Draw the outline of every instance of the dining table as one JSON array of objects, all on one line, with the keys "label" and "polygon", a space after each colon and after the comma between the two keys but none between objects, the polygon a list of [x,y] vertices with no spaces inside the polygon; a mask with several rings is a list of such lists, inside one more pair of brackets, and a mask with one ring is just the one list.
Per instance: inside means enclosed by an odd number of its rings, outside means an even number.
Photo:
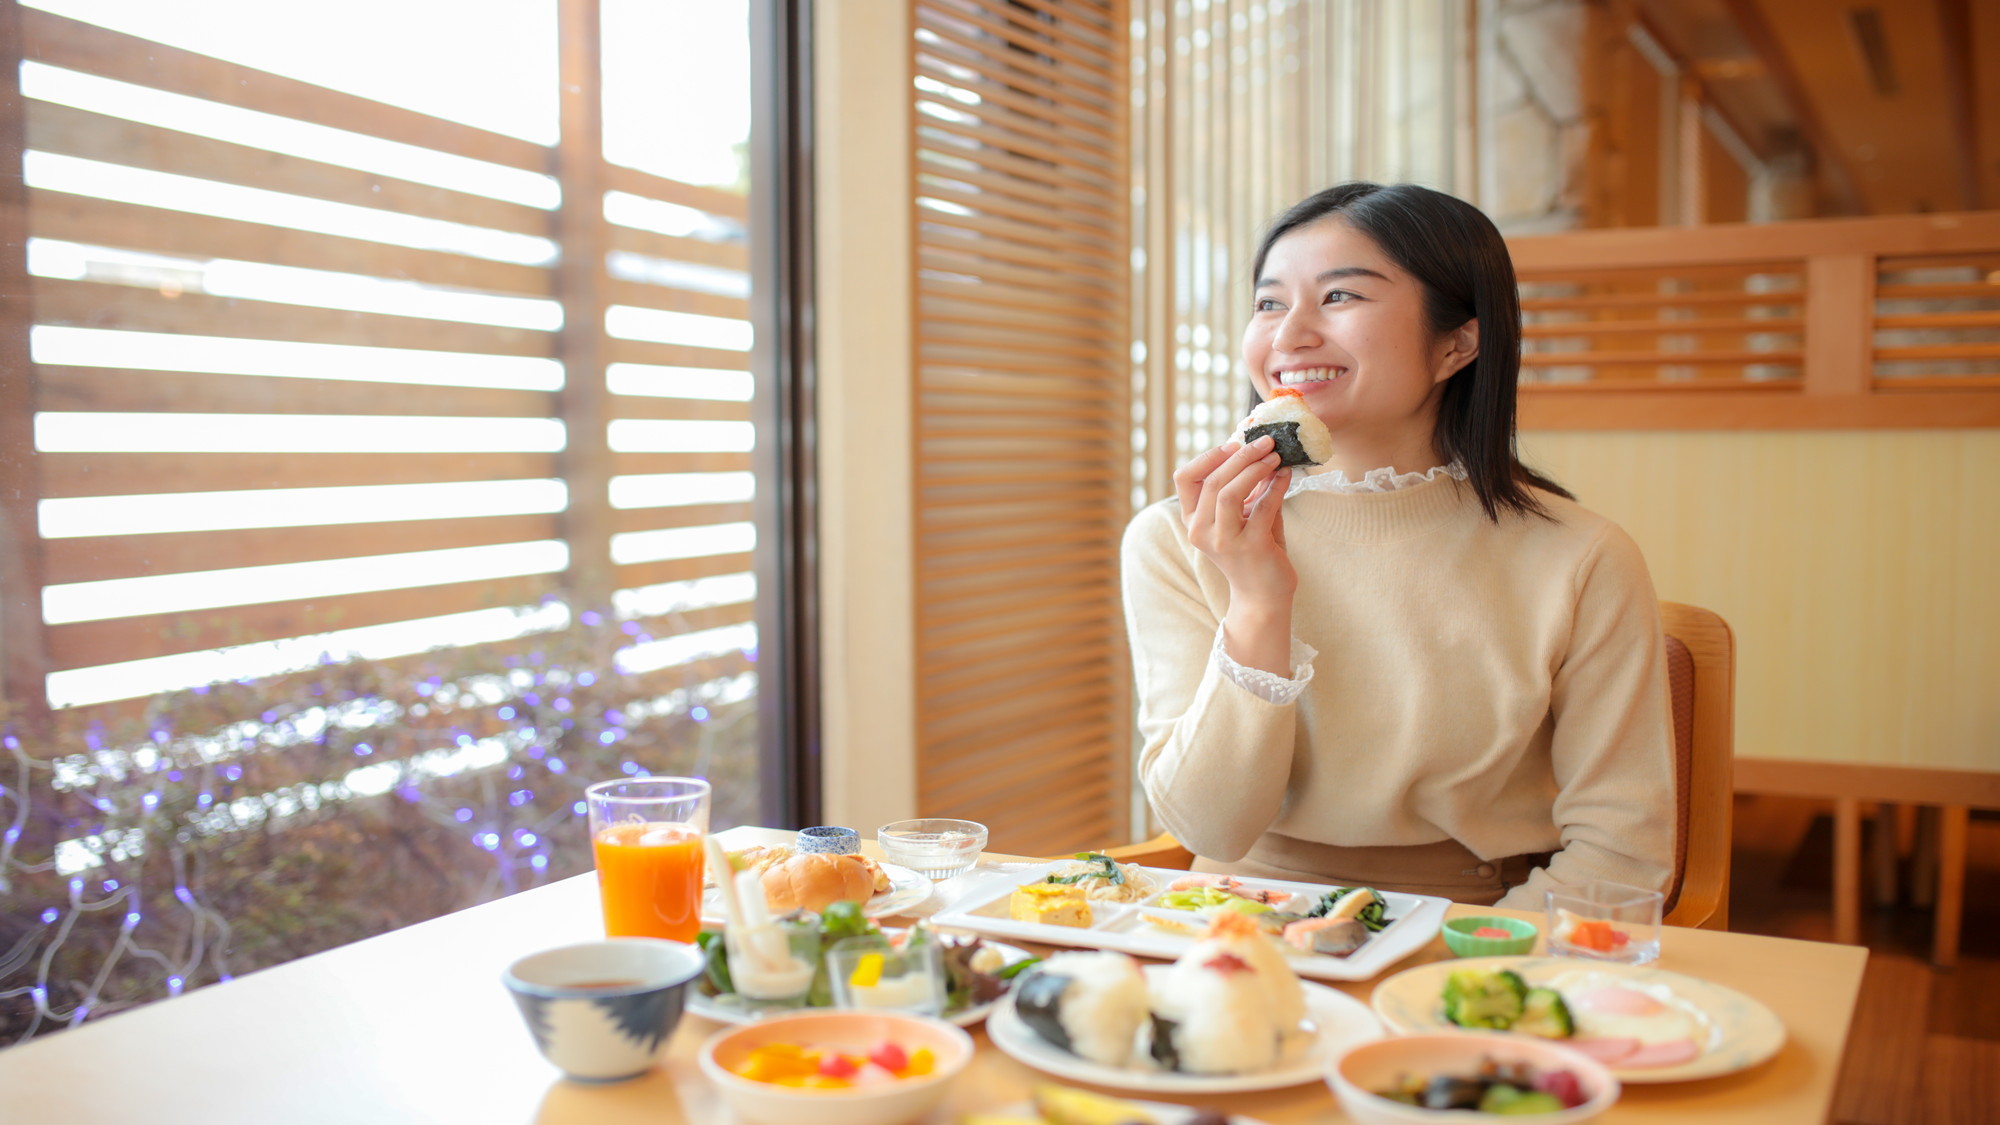
[{"label": "dining table", "polygon": [[[692,1014],[684,1016],[654,1070],[611,1085],[568,1081],[540,1056],[500,977],[507,965],[529,952],[603,937],[596,875],[585,873],[0,1050],[0,1122],[225,1125],[528,1123],[539,1125],[728,1125],[734,1118],[696,1062],[703,1042],[726,1026]],[[1740,991],[1768,1006],[1785,1025],[1784,1043],[1771,1058],[1746,1070],[1698,1080],[1625,1086],[1621,1099],[1600,1119],[1608,1125],[1651,1122],[1776,1125],[1827,1121],[1862,978],[1866,950],[1847,946],[1720,931],[1667,927],[1657,966]],[[975,1057],[925,1125],[952,1125],[960,1115],[1018,1105],[1050,1078],[998,1050],[974,1027]],[[1331,1125],[1349,1120],[1323,1082],[1259,1092],[1188,1096],[1111,1091],[1129,1097],[1213,1107],[1273,1125]],[[1363,1001],[1386,976],[1452,955],[1437,938],[1372,981],[1324,982]],[[792,831],[745,826],[716,834],[730,849],[792,841]],[[1507,913],[1540,924],[1538,914],[1454,905],[1448,916]],[[981,866],[1029,861],[1028,857],[988,854]]]}]

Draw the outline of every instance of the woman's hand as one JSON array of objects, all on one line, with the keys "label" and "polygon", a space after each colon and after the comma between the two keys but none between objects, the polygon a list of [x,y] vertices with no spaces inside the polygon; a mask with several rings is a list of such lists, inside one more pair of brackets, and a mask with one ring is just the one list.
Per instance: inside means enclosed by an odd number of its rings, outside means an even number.
[{"label": "woman's hand", "polygon": [[1289,676],[1290,618],[1297,577],[1286,552],[1281,507],[1291,471],[1281,467],[1270,437],[1262,437],[1244,447],[1233,441],[1193,458],[1173,475],[1183,521],[1193,545],[1221,570],[1231,589],[1231,604],[1224,623],[1225,645],[1238,663]]}]

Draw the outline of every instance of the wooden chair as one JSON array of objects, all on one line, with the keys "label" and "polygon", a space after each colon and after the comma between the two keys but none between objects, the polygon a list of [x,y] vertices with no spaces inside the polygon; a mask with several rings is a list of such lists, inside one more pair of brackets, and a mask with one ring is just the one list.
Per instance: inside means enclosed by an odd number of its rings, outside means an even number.
[{"label": "wooden chair", "polygon": [[[1729,626],[1713,611],[1664,601],[1660,607],[1666,637],[1676,756],[1676,874],[1667,894],[1665,922],[1681,926],[1727,930],[1727,920],[1733,793],[1734,642]],[[1123,862],[1178,869],[1190,867],[1194,855],[1168,833],[1144,842],[1110,849],[1105,852]]]}]

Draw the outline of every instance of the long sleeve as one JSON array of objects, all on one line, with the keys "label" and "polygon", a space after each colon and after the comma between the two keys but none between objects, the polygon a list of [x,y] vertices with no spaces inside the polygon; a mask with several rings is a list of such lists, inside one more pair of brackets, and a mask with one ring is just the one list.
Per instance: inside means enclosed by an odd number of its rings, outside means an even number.
[{"label": "long sleeve", "polygon": [[1141,749],[1138,766],[1139,779],[1161,824],[1197,854],[1226,861],[1241,858],[1283,810],[1297,734],[1296,703],[1277,704],[1258,697],[1230,678],[1210,655],[1226,604],[1226,590],[1220,575],[1211,571],[1207,590],[1196,570],[1207,565],[1189,548],[1168,505],[1153,505],[1134,518],[1123,541],[1123,595],[1135,672]]},{"label": "long sleeve", "polygon": [[1664,889],[1672,873],[1673,749],[1662,631],[1652,584],[1637,546],[1620,528],[1604,523],[1578,568],[1574,612],[1567,651],[1553,678],[1550,701],[1553,732],[1549,753],[1557,791],[1551,812],[1562,844],[1549,866],[1499,900],[1504,908],[1539,909],[1551,885],[1577,886],[1597,878],[1652,889]]}]

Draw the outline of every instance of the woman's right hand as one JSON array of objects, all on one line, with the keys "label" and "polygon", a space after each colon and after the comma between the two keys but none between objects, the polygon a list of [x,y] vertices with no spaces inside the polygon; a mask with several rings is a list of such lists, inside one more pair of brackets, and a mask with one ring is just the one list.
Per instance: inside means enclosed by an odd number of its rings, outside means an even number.
[{"label": "woman's right hand", "polygon": [[1232,441],[1194,457],[1173,475],[1182,518],[1192,544],[1222,571],[1231,588],[1232,616],[1249,609],[1288,618],[1298,579],[1286,553],[1281,508],[1291,470],[1281,467],[1268,435],[1245,445]]}]

